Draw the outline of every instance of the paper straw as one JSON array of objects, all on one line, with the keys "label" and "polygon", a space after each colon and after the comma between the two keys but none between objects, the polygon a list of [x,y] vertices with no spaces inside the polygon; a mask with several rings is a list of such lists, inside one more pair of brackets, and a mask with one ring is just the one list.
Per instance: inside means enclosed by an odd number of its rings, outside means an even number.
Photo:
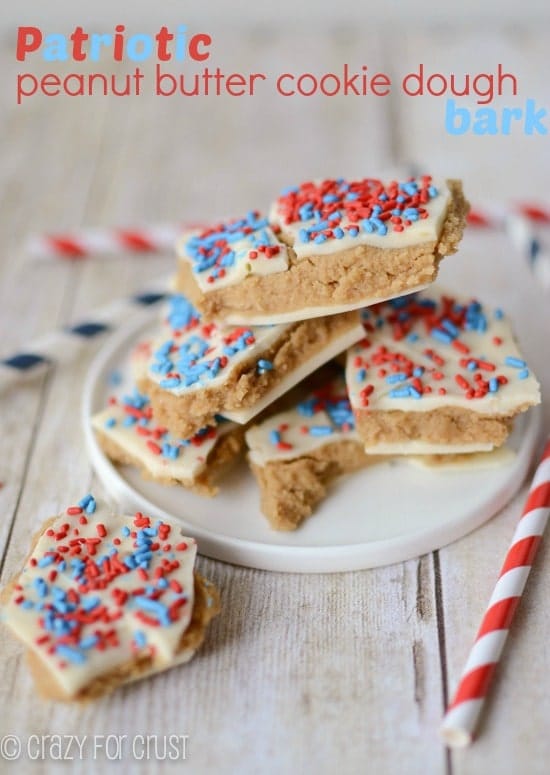
[{"label": "paper straw", "polygon": [[123,252],[133,254],[160,254],[173,251],[176,239],[182,232],[204,227],[204,224],[194,223],[181,224],[147,225],[135,228],[119,228],[88,230],[63,234],[47,234],[30,237],[26,248],[32,257],[40,259],[62,258],[68,260],[79,260],[91,256],[112,255]]},{"label": "paper straw", "polygon": [[543,204],[521,203],[506,207],[496,205],[472,206],[468,214],[468,223],[474,227],[491,228],[501,228],[505,225],[507,217],[511,215],[518,215],[522,217],[533,224],[546,225],[550,225],[550,206]]},{"label": "paper straw", "polygon": [[524,256],[537,280],[544,289],[550,289],[550,252],[545,246],[529,220],[523,215],[511,214],[506,217],[505,225],[508,236],[516,249]]},{"label": "paper straw", "polygon": [[92,317],[65,328],[59,329],[37,337],[28,347],[0,360],[0,391],[25,378],[33,377],[41,373],[51,365],[67,363],[74,359],[81,350],[102,335],[112,331],[132,314],[138,310],[150,307],[166,298],[166,289],[170,280],[166,279],[161,291],[152,290],[114,301],[97,309]]},{"label": "paper straw", "polygon": [[492,678],[506,641],[513,619],[550,514],[550,437],[546,443],[542,458],[536,470],[522,516],[517,526],[498,579],[453,699],[444,718],[440,731],[447,745],[453,747],[464,747],[472,742],[480,714],[489,690]]}]

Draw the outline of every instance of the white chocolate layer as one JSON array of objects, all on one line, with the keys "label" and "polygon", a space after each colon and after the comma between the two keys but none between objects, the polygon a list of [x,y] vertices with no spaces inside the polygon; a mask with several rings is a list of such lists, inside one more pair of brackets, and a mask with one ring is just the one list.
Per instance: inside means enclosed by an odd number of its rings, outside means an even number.
[{"label": "white chocolate layer", "polygon": [[[137,424],[131,425],[124,424],[129,417],[121,405],[113,405],[94,415],[92,419],[92,427],[139,463],[154,479],[169,479],[191,485],[207,467],[208,457],[218,442],[222,434],[228,432],[234,425],[227,423],[209,429],[201,436],[197,433],[193,439],[181,440],[166,432],[159,436],[155,433],[159,427],[152,421],[147,424],[146,428]],[[139,432],[138,428],[149,431],[148,435]],[[167,455],[163,453],[167,444],[170,449]],[[178,456],[172,459],[170,452]]]},{"label": "white chocolate layer", "polygon": [[[372,305],[401,296],[402,292],[388,296],[372,298],[366,298],[346,304],[317,306],[308,306],[296,311],[263,315],[257,314],[249,315],[245,313],[241,314],[233,312],[226,316],[227,323],[233,325],[265,325],[272,323],[277,325],[330,315],[361,309],[367,305]],[[424,284],[410,289],[408,293],[414,293],[429,287]]]},{"label": "white chocolate layer", "polygon": [[[269,210],[269,220],[281,228],[282,233],[289,239],[298,259],[314,255],[325,255],[341,251],[361,245],[366,245],[380,248],[397,249],[404,248],[438,239],[444,222],[450,200],[450,192],[445,181],[435,184],[439,194],[424,205],[429,217],[414,222],[401,232],[390,230],[383,236],[376,233],[368,233],[361,229],[355,237],[346,235],[339,239],[331,239],[319,244],[312,240],[305,243],[300,240],[300,231],[314,226],[315,219],[311,219],[287,224],[276,201]],[[348,218],[343,218],[340,225],[344,229],[354,225]]]},{"label": "white chocolate layer", "polygon": [[[226,343],[227,337],[238,329],[224,328],[214,322],[207,325],[201,325],[182,333],[180,337],[172,336],[168,337],[165,332],[153,345],[153,357],[148,369],[148,377],[162,388],[176,395],[222,386],[231,376],[240,364],[249,360],[260,360],[262,356],[284,333],[290,325],[247,326],[253,343],[229,355],[227,348],[232,346]],[[187,347],[196,355],[192,368],[204,367],[204,372],[198,377],[188,373],[187,368],[180,369],[178,351]],[[179,383],[168,386],[166,374],[155,370],[155,365],[164,360],[157,355],[163,348],[167,350],[172,347],[176,349],[171,352],[167,352],[166,361],[171,363],[170,373],[178,373]],[[225,358],[229,360],[226,366],[219,366]],[[218,372],[210,365],[218,363]],[[199,355],[202,350],[206,350],[204,355]]]},{"label": "white chocolate layer", "polygon": [[[147,521],[149,534],[144,533],[144,526],[137,526],[134,517],[114,515],[104,507],[89,515],[61,515],[40,538],[19,578],[15,589],[4,609],[5,622],[39,658],[67,696],[73,696],[99,676],[107,675],[140,655],[152,655],[153,671],[170,666],[175,659],[181,637],[189,626],[194,603],[194,571],[196,544],[193,539],[184,537],[176,524],[159,529],[160,520]],[[79,554],[63,550],[74,546],[81,548]]]},{"label": "white chocolate layer", "polygon": [[365,333],[360,323],[341,336],[331,340],[323,350],[305,361],[281,380],[278,384],[253,406],[247,409],[223,412],[223,416],[237,423],[245,424],[285,393],[321,366],[344,351],[352,344],[358,341]]},{"label": "white chocolate layer", "polygon": [[[455,299],[456,308],[471,309],[472,327],[456,326],[456,336],[445,329],[446,322],[436,324],[436,334],[423,317],[408,313],[415,306],[434,302],[434,319],[440,319],[445,297],[452,298],[452,294],[432,285],[429,290],[412,297],[404,297],[402,304],[388,302],[377,308],[365,310],[366,340],[348,350],[346,380],[353,410],[427,412],[444,407],[456,407],[490,415],[506,415],[540,402],[540,389],[537,380],[526,364],[514,338],[510,324],[503,314],[470,306],[471,299]],[[409,391],[415,379],[419,379],[424,391],[419,396]],[[408,326],[402,338],[395,339],[394,328],[395,324]],[[474,391],[481,388],[483,394],[467,397],[468,386]],[[448,336],[449,342],[441,341],[440,336]],[[490,383],[500,378],[503,382]],[[462,386],[456,381],[465,380]]]},{"label": "white chocolate layer", "polygon": [[[193,270],[193,275],[198,286],[203,293],[207,293],[217,289],[241,282],[248,276],[253,275],[263,276],[284,271],[288,268],[288,251],[287,246],[280,242],[267,223],[240,239],[229,243],[229,248],[232,253],[232,264],[223,266],[223,274],[219,274],[212,280],[212,271],[206,269],[202,271],[196,271],[197,265],[190,252],[190,246],[193,240],[200,240],[201,231],[197,231],[185,233],[178,240],[176,244],[176,251],[179,259],[190,264]],[[257,248],[266,246],[277,249],[277,254],[268,257]]]}]

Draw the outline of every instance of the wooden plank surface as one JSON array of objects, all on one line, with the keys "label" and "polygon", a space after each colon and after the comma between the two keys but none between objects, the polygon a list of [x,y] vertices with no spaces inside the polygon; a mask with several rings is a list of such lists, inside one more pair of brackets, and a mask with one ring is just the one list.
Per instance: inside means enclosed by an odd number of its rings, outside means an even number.
[{"label": "wooden plank surface", "polygon": [[[550,750],[545,725],[550,709],[543,679],[550,669],[545,594],[548,581],[547,551],[541,553],[490,706],[482,737],[472,750],[448,756],[436,737],[445,697],[457,679],[522,504],[521,494],[495,519],[462,541],[418,560],[371,571],[320,576],[284,575],[251,570],[202,559],[201,568],[221,588],[224,610],[211,629],[206,646],[191,665],[121,691],[109,699],[76,709],[36,701],[18,644],[2,628],[0,641],[5,664],[0,690],[0,734],[188,734],[190,772],[484,773],[497,767],[504,774],[544,772]],[[267,203],[274,193],[292,179],[378,169],[389,164],[431,161],[451,173],[454,160],[476,196],[505,196],[507,182],[493,176],[496,163],[508,164],[523,192],[544,195],[548,168],[539,162],[540,146],[519,143],[521,164],[509,159],[509,147],[501,143],[489,158],[472,142],[441,144],[442,131],[422,101],[413,104],[380,100],[349,101],[217,98],[183,102],[159,98],[34,100],[16,109],[11,90],[0,94],[0,232],[4,241],[0,272],[0,329],[4,354],[46,329],[89,313],[96,306],[132,290],[169,271],[172,259],[118,257],[75,265],[30,263],[22,247],[29,231],[213,217]],[[83,451],[78,417],[81,387],[89,362],[89,352],[72,365],[0,397],[0,535],[3,583],[17,570],[26,552],[31,532],[47,517],[92,487],[99,489]],[[389,36],[344,29],[305,38],[289,30],[256,30],[218,44],[219,57],[237,69],[252,69],[259,58],[268,72],[280,72],[282,49],[286,68],[296,72],[367,60],[382,69],[412,64],[421,56],[451,68],[461,50],[450,34],[409,33],[399,46]],[[441,281],[506,307],[515,319],[524,347],[546,386],[550,383],[550,367],[545,356],[548,302],[502,234],[468,234],[461,253],[443,265]],[[547,36],[508,33],[492,38],[491,52],[534,53],[520,63],[538,90]],[[9,80],[15,73],[10,50],[0,49],[0,68]],[[459,43],[471,53],[480,36],[474,31]],[[34,763],[33,772],[55,772],[52,761]],[[79,769],[96,773],[98,762],[88,759]],[[158,764],[141,762],[141,770],[155,773]],[[118,767],[100,757],[101,767]]]}]

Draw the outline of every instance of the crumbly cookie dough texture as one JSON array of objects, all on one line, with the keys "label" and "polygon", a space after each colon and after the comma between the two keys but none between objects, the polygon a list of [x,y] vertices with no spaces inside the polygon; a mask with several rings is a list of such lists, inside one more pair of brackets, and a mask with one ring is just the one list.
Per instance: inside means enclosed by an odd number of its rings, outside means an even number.
[{"label": "crumbly cookie dough texture", "polygon": [[217,590],[195,571],[196,544],[193,539],[183,536],[178,526],[137,513],[133,516],[112,515],[104,505],[99,507],[92,495],[86,495],[79,504],[68,508],[65,513],[48,521],[36,536],[21,573],[2,592],[3,621],[27,648],[31,669],[39,692],[49,698],[66,701],[87,700],[107,693],[119,686],[190,660],[203,641],[208,623],[220,610]]},{"label": "crumbly cookie dough texture", "polygon": [[378,454],[397,454],[410,452],[410,442],[415,442],[416,454],[438,454],[453,444],[458,452],[488,451],[503,444],[508,436],[514,417],[540,402],[540,386],[520,351],[514,338],[511,326],[502,309],[490,310],[475,298],[461,298],[436,287],[420,293],[391,301],[362,312],[367,336],[348,351],[346,373],[347,387],[359,434],[367,452]]},{"label": "crumbly cookie dough texture", "polygon": [[248,456],[250,466],[260,488],[261,509],[275,530],[293,530],[307,517],[313,513],[315,506],[326,497],[330,484],[340,475],[358,470],[373,462],[373,456],[366,455],[354,427],[354,422],[342,375],[338,375],[288,410],[278,413],[251,427],[244,435],[249,449]]},{"label": "crumbly cookie dough texture", "polygon": [[267,219],[254,211],[245,218],[227,222],[197,234],[183,236],[178,243],[179,266],[175,281],[176,289],[187,295],[206,317],[222,319],[235,324],[287,322],[359,308],[422,288],[435,280],[440,260],[456,251],[462,236],[469,206],[463,195],[461,181],[450,180],[435,184],[428,175],[419,178],[385,183],[371,179],[348,181],[341,179],[302,184],[285,190],[271,208]]},{"label": "crumbly cookie dough texture", "polygon": [[153,355],[145,378],[140,383],[140,388],[150,396],[153,413],[157,421],[177,436],[186,438],[203,426],[214,424],[216,413],[243,424],[320,366],[361,338],[363,331],[358,311],[291,323],[268,326],[239,326],[225,327],[213,322],[205,322],[185,297],[176,295],[171,299],[167,327],[153,348]]}]

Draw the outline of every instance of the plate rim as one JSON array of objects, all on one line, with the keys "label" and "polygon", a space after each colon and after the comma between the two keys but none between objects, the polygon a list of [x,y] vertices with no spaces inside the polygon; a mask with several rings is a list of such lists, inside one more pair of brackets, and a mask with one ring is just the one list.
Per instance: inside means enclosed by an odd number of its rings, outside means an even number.
[{"label": "plate rim", "polygon": [[[467,535],[495,516],[515,495],[524,481],[541,434],[540,406],[532,407],[526,415],[521,445],[520,463],[496,498],[494,494],[487,497],[468,519],[460,519],[426,528],[415,534],[352,544],[334,544],[329,547],[317,546],[291,546],[213,533],[187,521],[185,517],[171,515],[163,508],[154,504],[144,495],[136,491],[105,455],[99,446],[89,420],[94,410],[94,399],[102,377],[113,354],[142,329],[151,323],[159,308],[155,306],[139,312],[104,340],[94,356],[86,374],[82,395],[80,416],[88,458],[95,473],[111,498],[120,503],[122,492],[126,503],[142,504],[135,508],[166,518],[175,519],[182,527],[197,539],[199,554],[221,561],[246,567],[271,571],[297,573],[323,573],[344,572],[379,567],[408,561],[442,548]],[[405,537],[412,548],[408,551],[399,550]],[[492,504],[487,515],[488,501]],[[327,550],[330,556],[321,557]]]}]

